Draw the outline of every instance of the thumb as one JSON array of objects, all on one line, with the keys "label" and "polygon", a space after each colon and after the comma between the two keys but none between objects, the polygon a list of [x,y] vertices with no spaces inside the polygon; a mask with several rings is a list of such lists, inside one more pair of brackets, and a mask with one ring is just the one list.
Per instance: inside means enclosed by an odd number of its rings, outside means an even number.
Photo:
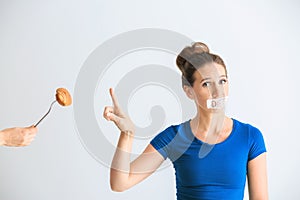
[{"label": "thumb", "polygon": [[113,113],[112,112],[108,112],[106,115],[107,120],[112,121],[115,123],[118,123],[120,121],[120,117],[119,117]]},{"label": "thumb", "polygon": [[29,131],[28,132],[32,133],[36,133],[38,131],[37,126],[36,128],[33,124],[32,126],[25,128]]}]

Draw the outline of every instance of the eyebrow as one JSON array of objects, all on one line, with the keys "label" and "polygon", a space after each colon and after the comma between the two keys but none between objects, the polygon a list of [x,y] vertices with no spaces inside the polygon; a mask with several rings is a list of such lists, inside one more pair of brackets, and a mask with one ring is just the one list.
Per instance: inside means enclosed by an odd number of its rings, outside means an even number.
[{"label": "eyebrow", "polygon": [[[201,80],[200,83],[202,83],[202,82],[210,79],[212,78],[205,78]],[[227,75],[221,75],[220,78],[225,77],[227,78]]]}]

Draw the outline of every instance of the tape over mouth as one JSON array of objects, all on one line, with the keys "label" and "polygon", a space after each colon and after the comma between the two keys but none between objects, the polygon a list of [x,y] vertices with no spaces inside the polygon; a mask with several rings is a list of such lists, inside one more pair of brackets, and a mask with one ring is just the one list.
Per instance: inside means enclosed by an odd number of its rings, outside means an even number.
[{"label": "tape over mouth", "polygon": [[207,108],[210,109],[223,109],[225,108],[228,97],[226,96],[227,97],[214,98],[208,99],[207,102]]}]

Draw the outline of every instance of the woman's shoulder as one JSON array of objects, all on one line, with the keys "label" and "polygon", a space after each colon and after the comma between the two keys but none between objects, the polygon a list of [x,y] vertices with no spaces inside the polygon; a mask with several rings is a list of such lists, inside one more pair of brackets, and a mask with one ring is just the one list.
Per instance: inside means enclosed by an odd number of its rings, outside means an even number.
[{"label": "woman's shoulder", "polygon": [[235,128],[238,132],[242,133],[246,136],[251,138],[255,138],[263,136],[262,135],[262,133],[259,128],[258,128],[254,125],[250,123],[245,122],[232,118],[232,119],[234,123]]},{"label": "woman's shoulder", "polygon": [[232,119],[234,123],[234,125],[238,126],[240,128],[245,128],[255,130],[255,129],[258,130],[258,128],[254,125],[252,123],[248,123],[234,118],[232,118]]},{"label": "woman's shoulder", "polygon": [[175,124],[169,125],[169,126],[159,133],[156,137],[164,138],[168,138],[169,140],[173,139],[180,130],[180,128],[184,126],[188,121],[186,121],[181,123]]},{"label": "woman's shoulder", "polygon": [[256,127],[249,123],[241,122],[235,119],[234,120],[234,121],[237,127],[238,127],[237,130],[240,130],[239,133],[240,136],[246,140],[243,141],[247,141],[247,142],[249,149],[249,153],[248,160],[252,160],[253,159],[259,155],[264,152],[266,152],[266,148],[264,138],[262,132]]}]

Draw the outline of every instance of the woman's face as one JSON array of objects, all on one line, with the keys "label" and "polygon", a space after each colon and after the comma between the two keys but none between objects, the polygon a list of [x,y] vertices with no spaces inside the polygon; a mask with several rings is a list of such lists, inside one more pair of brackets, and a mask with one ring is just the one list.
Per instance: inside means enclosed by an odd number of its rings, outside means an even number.
[{"label": "woman's face", "polygon": [[189,98],[193,99],[200,108],[207,111],[216,111],[216,109],[212,109],[208,108],[207,100],[210,99],[214,99],[223,98],[228,96],[228,81],[226,73],[224,68],[222,65],[215,63],[209,63],[199,68],[193,75],[195,80],[193,86],[194,87],[190,87],[186,86],[185,90]]}]

